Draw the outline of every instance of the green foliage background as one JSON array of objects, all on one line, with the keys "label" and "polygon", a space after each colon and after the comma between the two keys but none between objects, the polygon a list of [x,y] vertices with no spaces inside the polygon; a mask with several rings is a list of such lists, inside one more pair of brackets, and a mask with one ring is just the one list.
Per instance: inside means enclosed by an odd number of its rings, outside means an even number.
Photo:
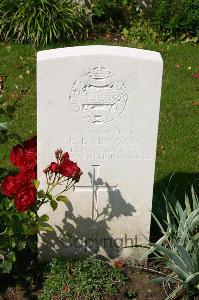
[{"label": "green foliage background", "polygon": [[172,3],[168,0],[152,0],[151,8],[149,10],[149,18],[157,31],[166,37],[179,37],[183,34],[191,36],[199,36],[199,0],[173,0]]},{"label": "green foliage background", "polygon": [[128,38],[132,36],[138,40],[157,41],[176,40],[197,43],[199,35],[199,4],[198,0],[174,0],[171,5],[170,0],[153,0],[147,8],[142,5],[138,5],[138,0],[92,0],[89,8],[73,0],[7,0],[2,0],[0,3],[0,38],[2,41],[9,40],[14,40],[21,43],[31,43],[38,46],[50,44],[56,42],[69,42],[69,40],[84,38],[96,34],[115,32],[126,30],[129,31]]},{"label": "green foliage background", "polygon": [[65,41],[69,39],[78,37],[85,36],[84,29],[87,21],[88,23],[89,19],[85,12],[84,7],[71,0],[16,0],[10,1],[6,0],[2,0],[0,4],[0,38],[3,40],[15,40],[20,43],[25,42],[25,43],[29,42],[35,45],[44,45],[55,42]]}]

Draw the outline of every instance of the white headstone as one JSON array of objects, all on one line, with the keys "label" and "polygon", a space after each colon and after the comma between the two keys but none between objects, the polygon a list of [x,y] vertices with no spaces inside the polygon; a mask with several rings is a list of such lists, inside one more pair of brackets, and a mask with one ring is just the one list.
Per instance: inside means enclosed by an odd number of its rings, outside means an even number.
[{"label": "white headstone", "polygon": [[80,182],[76,186],[68,195],[71,203],[67,206],[61,203],[55,212],[47,205],[41,209],[41,213],[47,213],[51,216],[49,222],[56,230],[56,234],[52,233],[39,235],[39,253],[41,258],[50,257],[57,255],[61,256],[82,255],[91,253],[103,255],[112,258],[122,258],[134,260],[142,254],[143,248],[128,246],[146,245],[149,238],[155,162],[163,63],[160,54],[156,52],[123,47],[105,46],[82,46],[76,47],[42,51],[38,53],[37,75],[38,119],[38,176],[42,186],[45,186],[45,176],[42,171],[54,159],[53,155],[55,150],[59,148],[69,152],[72,160],[77,162],[83,172]]}]

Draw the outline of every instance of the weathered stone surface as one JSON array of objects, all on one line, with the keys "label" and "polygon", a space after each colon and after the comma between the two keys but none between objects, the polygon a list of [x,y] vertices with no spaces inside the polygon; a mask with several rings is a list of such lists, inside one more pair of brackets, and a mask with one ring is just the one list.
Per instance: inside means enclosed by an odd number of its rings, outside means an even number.
[{"label": "weathered stone surface", "polygon": [[162,73],[162,60],[159,53],[150,51],[122,47],[104,46],[86,46],[43,51],[38,53],[37,85],[38,93],[38,175],[42,185],[45,186],[45,177],[42,171],[53,158],[54,151],[59,147],[70,153],[72,160],[76,161],[84,173],[80,181],[68,196],[71,202],[67,207],[61,204],[56,212],[46,205],[39,213],[48,213],[50,217],[50,224],[56,228],[56,234],[45,234],[39,237],[39,253],[41,258],[50,257],[55,255],[66,256],[96,253],[112,258],[120,257],[133,260],[141,255],[143,249],[138,247],[134,248],[128,246],[147,243],[144,237],[149,238],[154,174]]}]

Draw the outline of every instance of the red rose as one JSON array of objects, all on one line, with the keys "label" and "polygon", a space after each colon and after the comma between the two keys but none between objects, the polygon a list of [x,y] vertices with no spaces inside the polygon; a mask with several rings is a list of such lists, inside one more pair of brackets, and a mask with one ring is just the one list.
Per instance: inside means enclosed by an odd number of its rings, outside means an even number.
[{"label": "red rose", "polygon": [[69,156],[68,152],[66,152],[62,154],[61,161],[69,160]]},{"label": "red rose", "polygon": [[7,177],[2,181],[1,186],[1,190],[3,195],[8,196],[12,196],[17,192],[17,188],[15,176],[9,176]]},{"label": "red rose", "polygon": [[66,161],[65,159],[60,165],[60,174],[66,177],[72,177],[74,170],[73,172],[74,167],[73,162],[69,160]]},{"label": "red rose", "polygon": [[15,177],[17,188],[19,189],[24,186],[27,185],[32,184],[34,179],[36,179],[36,173],[32,170],[21,170]]},{"label": "red rose", "polygon": [[79,182],[80,178],[83,173],[79,167],[77,166],[76,165],[75,173],[73,177],[73,179],[77,182]]},{"label": "red rose", "polygon": [[21,212],[23,212],[27,211],[30,207],[30,206],[35,204],[36,200],[36,188],[32,185],[29,185],[25,186],[17,192],[17,193],[14,200],[14,204],[17,210]]},{"label": "red rose", "polygon": [[52,161],[49,167],[49,169],[52,173],[53,172],[57,173],[59,170],[59,165],[57,163],[53,162]]},{"label": "red rose", "polygon": [[25,156],[25,168],[30,169],[34,169],[37,163],[37,141],[36,137],[34,137],[24,142],[24,147],[26,155]]},{"label": "red rose", "polygon": [[33,180],[36,179],[36,174],[34,171],[30,170],[21,170],[17,175],[13,176],[9,176],[4,179],[1,184],[2,194],[8,196],[12,196],[16,194],[18,190],[22,188],[23,186],[29,184],[27,185],[32,184]]},{"label": "red rose", "polygon": [[79,180],[79,178],[81,175],[82,174],[80,169],[77,165],[77,164],[72,161],[68,159],[66,160],[64,160],[60,165],[59,173],[64,176],[67,177]]},{"label": "red rose", "polygon": [[37,155],[36,148],[36,137],[35,137],[28,140],[22,145],[19,144],[14,147],[13,148],[10,154],[10,159],[13,164],[20,169],[34,169],[36,165],[37,161],[36,153]]},{"label": "red rose", "polygon": [[21,145],[17,144],[19,145],[14,146],[11,152],[10,153],[10,160],[13,164],[14,165],[19,168],[24,165],[24,159],[25,153],[24,149]]}]

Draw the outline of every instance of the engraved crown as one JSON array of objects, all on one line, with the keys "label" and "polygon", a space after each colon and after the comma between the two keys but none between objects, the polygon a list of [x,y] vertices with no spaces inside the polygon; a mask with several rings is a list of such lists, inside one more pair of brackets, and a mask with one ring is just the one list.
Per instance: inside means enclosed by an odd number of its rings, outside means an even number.
[{"label": "engraved crown", "polygon": [[98,66],[92,69],[90,73],[90,77],[94,79],[104,79],[110,76],[110,71],[104,67],[100,65],[101,66]]}]

